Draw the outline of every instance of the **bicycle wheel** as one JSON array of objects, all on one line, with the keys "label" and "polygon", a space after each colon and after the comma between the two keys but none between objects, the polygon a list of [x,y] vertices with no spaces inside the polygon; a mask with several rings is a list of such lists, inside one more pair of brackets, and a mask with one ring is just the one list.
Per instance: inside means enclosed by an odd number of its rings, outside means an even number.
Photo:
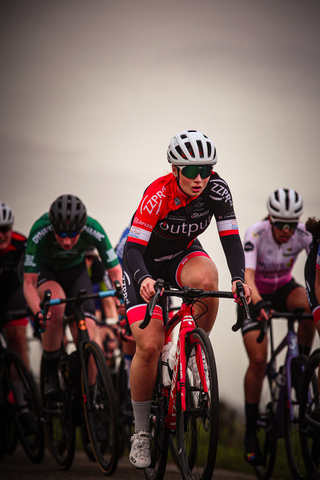
[{"label": "bicycle wheel", "polygon": [[[64,357],[58,363],[57,368],[61,391],[61,400],[55,404],[55,408],[48,408],[43,403],[43,414],[46,434],[50,450],[54,458],[60,469],[65,470],[69,469],[73,462],[75,451],[75,427],[73,417],[73,400],[64,375],[64,363],[68,357]],[[42,396],[42,404],[43,402],[43,391],[44,379],[43,362],[41,362],[40,381],[40,388]]]},{"label": "bicycle wheel", "polygon": [[[191,427],[190,444],[187,452],[189,468],[192,470],[195,464],[197,453],[197,444],[198,446],[197,431],[196,418],[192,416],[190,417]],[[174,432],[170,432],[169,437],[169,450],[171,454],[173,460],[180,470],[181,472],[181,467],[178,452],[178,443],[176,431]],[[187,369],[187,375],[191,375],[190,369]]]},{"label": "bicycle wheel", "polygon": [[[287,400],[287,407],[285,410],[285,432],[284,432],[287,456],[289,465],[292,475],[295,480],[308,480],[308,476],[304,462],[301,447],[299,432],[299,400],[301,396],[302,384],[301,382],[307,359],[306,355],[300,355],[292,360],[291,365],[291,391],[289,397]],[[290,410],[289,405],[292,407],[292,416]]]},{"label": "bicycle wheel", "polygon": [[[110,372],[103,353],[100,347],[94,341],[89,341],[85,343],[83,351],[86,372],[81,371],[81,384],[83,399],[85,400],[83,404],[86,424],[93,452],[100,469],[106,474],[110,475],[116,471],[119,454],[120,442],[117,406],[115,394]],[[90,379],[90,375],[96,375],[94,382],[91,388],[87,386]]]},{"label": "bicycle wheel", "polygon": [[130,439],[134,432],[134,427],[133,412],[131,400],[131,395],[130,390],[128,386],[128,377],[127,370],[125,364],[124,357],[122,357],[116,376],[116,391],[117,395],[118,411],[121,435],[121,446],[120,450],[122,454],[126,448],[130,451],[131,444]]},{"label": "bicycle wheel", "polygon": [[277,446],[277,439],[275,435],[274,428],[273,397],[272,397],[270,380],[267,374],[265,374],[263,381],[260,397],[259,406],[259,412],[256,431],[262,459],[262,464],[254,467],[256,476],[260,480],[267,480],[271,477],[274,467],[276,458]]},{"label": "bicycle wheel", "polygon": [[[197,445],[198,441],[196,435],[196,419],[192,416],[190,420],[194,425],[191,430],[192,432],[190,449],[187,453],[188,457],[188,461],[190,470],[192,470],[194,466],[197,453]],[[171,454],[172,458],[174,462],[178,467],[181,471],[181,469],[178,452],[178,445],[176,432],[170,433],[169,436],[169,450]]]},{"label": "bicycle wheel", "polygon": [[0,361],[0,460],[6,455],[11,455],[15,450],[18,441],[16,425],[14,419],[15,415],[13,405],[9,401],[9,394],[10,389],[7,385],[5,374],[5,368],[4,361]]},{"label": "bicycle wheel", "polygon": [[[9,385],[8,400],[13,411],[17,432],[22,446],[29,459],[34,463],[41,463],[44,457],[45,448],[44,447],[44,429],[40,417],[40,398],[33,378],[20,356],[13,352],[8,352],[5,357],[6,366],[7,370],[10,374],[7,380]],[[11,446],[15,443],[13,439]]]},{"label": "bicycle wheel", "polygon": [[165,418],[167,411],[167,397],[163,395],[163,389],[161,369],[159,361],[158,369],[158,373],[156,385],[154,392],[150,418],[151,446],[151,464],[149,468],[144,469],[145,478],[148,480],[162,480],[165,474],[169,444],[169,432],[166,427],[165,422]]},{"label": "bicycle wheel", "polygon": [[[215,361],[211,343],[206,332],[199,328],[195,328],[186,338],[186,356],[187,364],[185,401],[186,399],[186,412],[182,411],[180,394],[177,398],[177,437],[179,457],[183,478],[191,480],[211,480],[214,469],[218,442],[219,410],[218,382]],[[196,349],[200,351],[203,360],[204,372],[201,379],[196,365],[195,356]],[[196,440],[197,444],[195,452],[194,466],[191,471],[189,463],[192,447]],[[209,389],[207,393],[204,388],[205,383]]]},{"label": "bicycle wheel", "polygon": [[320,479],[320,408],[319,387],[320,371],[319,373],[320,355],[320,348],[312,353],[307,363],[303,379],[303,383],[300,404],[300,414],[299,418],[300,424],[300,438],[302,451],[306,468],[310,479]]}]

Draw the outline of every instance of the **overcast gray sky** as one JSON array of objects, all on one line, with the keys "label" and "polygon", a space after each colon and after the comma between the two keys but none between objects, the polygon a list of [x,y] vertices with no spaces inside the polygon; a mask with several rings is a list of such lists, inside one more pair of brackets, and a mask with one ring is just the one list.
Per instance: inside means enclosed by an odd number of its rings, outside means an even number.
[{"label": "overcast gray sky", "polygon": [[[0,21],[0,55],[2,67],[0,97],[1,124],[0,135],[2,157],[0,181],[0,200],[9,203],[16,215],[16,229],[27,234],[32,224],[61,193],[77,194],[86,204],[89,214],[101,221],[114,245],[137,205],[144,189],[153,180],[169,171],[165,152],[172,136],[178,131],[193,128],[204,132],[214,140],[218,154],[217,172],[230,184],[242,237],[248,225],[266,216],[266,198],[275,188],[286,187],[297,189],[305,200],[304,222],[311,215],[319,216],[320,86],[320,40],[319,23],[320,5],[319,1],[196,0],[159,1],[147,0],[76,0],[60,2],[9,0],[2,5]],[[221,396],[241,408],[243,400],[243,377],[247,362],[240,334],[231,333],[235,307],[229,300],[222,300],[219,316],[212,334],[219,374]],[[230,278],[214,223],[200,240],[219,267],[221,290],[230,289]],[[303,265],[306,257],[303,253],[296,267],[296,279],[303,282]]]}]

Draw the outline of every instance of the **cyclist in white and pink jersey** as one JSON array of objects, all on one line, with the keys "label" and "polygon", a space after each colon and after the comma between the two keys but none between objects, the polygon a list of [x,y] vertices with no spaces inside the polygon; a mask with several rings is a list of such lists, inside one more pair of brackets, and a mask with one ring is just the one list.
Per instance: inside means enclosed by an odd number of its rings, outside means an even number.
[{"label": "cyclist in white and pink jersey", "polygon": [[[155,294],[154,285],[156,279],[161,278],[177,288],[187,286],[211,290],[218,290],[218,274],[216,266],[202,247],[197,237],[208,227],[213,217],[215,218],[220,238],[226,257],[231,276],[232,290],[236,296],[236,281],[244,281],[244,253],[238,230],[231,194],[227,184],[217,173],[212,170],[217,160],[215,147],[208,137],[195,130],[182,131],[174,136],[168,148],[167,157],[173,172],[154,181],[146,190],[134,216],[123,254],[123,292],[127,315],[136,344],[136,351],[131,365],[130,381],[135,424],[135,433],[132,438],[132,444],[129,458],[132,464],[138,468],[147,468],[150,463],[150,412],[159,356],[164,340],[164,332],[161,306],[157,304],[152,320],[145,330],[139,329],[139,325],[144,318],[147,304]],[[204,313],[198,321],[200,327],[209,333],[217,316],[218,303],[217,299],[205,299],[201,313],[199,306],[195,306],[195,315]],[[251,287],[244,285],[246,299],[250,301]]]},{"label": "cyclist in white and pink jersey", "polygon": [[[245,442],[245,460],[254,466],[260,463],[260,455],[255,429],[262,381],[267,359],[267,337],[260,344],[256,342],[260,329],[261,324],[260,320],[267,319],[266,302],[270,301],[275,310],[285,312],[292,311],[296,308],[304,308],[306,312],[310,312],[305,288],[298,284],[292,276],[292,270],[298,256],[303,249],[309,254],[312,237],[303,224],[299,222],[299,218],[303,211],[303,202],[300,194],[291,189],[277,189],[269,196],[267,207],[269,214],[267,219],[254,224],[247,229],[244,239],[245,260],[246,264],[245,273],[245,280],[253,289],[252,302],[249,306],[251,314],[251,320],[244,323],[242,329],[244,343],[249,359],[249,364],[244,381],[245,395],[246,429]],[[299,352],[309,354],[314,332],[314,326],[312,320],[300,323],[298,331]]]}]

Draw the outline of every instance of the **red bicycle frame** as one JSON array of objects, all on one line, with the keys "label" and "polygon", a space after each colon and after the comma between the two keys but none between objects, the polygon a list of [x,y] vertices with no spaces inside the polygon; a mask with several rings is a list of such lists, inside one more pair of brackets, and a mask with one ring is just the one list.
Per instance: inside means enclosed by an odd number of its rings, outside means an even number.
[{"label": "red bicycle frame", "polygon": [[[179,393],[181,398],[181,406],[183,411],[186,411],[186,401],[185,396],[187,367],[186,363],[185,340],[186,336],[193,331],[196,326],[195,322],[192,316],[192,305],[188,305],[183,302],[179,310],[171,319],[165,328],[165,341],[164,345],[170,340],[172,331],[180,321],[180,324],[178,338],[170,393],[168,410],[165,421],[167,429],[174,430],[176,429],[176,403],[177,393]],[[203,361],[198,345],[196,351],[196,361],[199,373],[201,378],[205,379]],[[205,392],[209,392],[205,380],[203,387]],[[178,377],[178,371],[179,373],[179,380]]]}]

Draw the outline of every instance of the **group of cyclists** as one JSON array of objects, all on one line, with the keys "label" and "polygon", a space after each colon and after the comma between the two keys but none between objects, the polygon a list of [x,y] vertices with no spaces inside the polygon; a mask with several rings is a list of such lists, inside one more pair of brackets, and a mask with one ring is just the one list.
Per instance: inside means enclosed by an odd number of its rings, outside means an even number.
[{"label": "group of cyclists", "polygon": [[[206,230],[214,217],[230,274],[232,292],[237,304],[236,282],[240,280],[243,284],[245,297],[250,307],[251,321],[245,322],[242,328],[243,340],[249,361],[244,383],[246,424],[245,443],[245,460],[255,466],[260,461],[255,429],[262,379],[267,358],[267,338],[260,344],[256,343],[262,319],[268,318],[267,301],[271,301],[274,309],[290,312],[299,306],[313,313],[314,321],[300,323],[298,335],[300,352],[308,354],[311,348],[315,330],[320,334],[320,222],[310,216],[306,225],[299,222],[303,209],[303,201],[299,193],[291,189],[281,188],[272,192],[267,202],[268,217],[250,226],[241,240],[229,185],[215,170],[217,155],[215,146],[209,137],[196,130],[186,130],[176,134],[171,140],[167,152],[167,159],[173,171],[151,183],[144,192],[130,223],[116,249],[111,244],[106,232],[98,221],[88,216],[85,205],[77,196],[69,194],[58,197],[49,208],[32,226],[28,238],[13,231],[14,217],[11,208],[5,202],[0,205],[0,233],[1,315],[4,319],[7,310],[28,305],[34,317],[35,328],[41,330],[45,379],[43,396],[45,401],[52,402],[59,393],[57,366],[63,334],[64,307],[60,305],[51,308],[45,327],[39,305],[47,289],[51,290],[53,299],[74,296],[81,288],[93,293],[92,262],[97,256],[108,274],[111,288],[116,280],[122,284],[125,313],[135,342],[134,349],[127,354],[130,364],[130,384],[135,430],[131,440],[130,462],[137,468],[147,468],[150,464],[150,413],[159,357],[164,340],[164,334],[161,304],[156,306],[151,322],[144,331],[139,328],[149,302],[155,293],[154,286],[157,278],[161,278],[174,287],[188,286],[206,290],[219,290],[217,267],[199,241],[198,236]],[[28,362],[25,327],[28,321],[26,317],[5,325],[10,345]],[[194,306],[194,314],[200,327],[210,334],[218,314],[218,298],[207,298],[204,306]],[[102,346],[103,338],[96,321],[96,307],[93,300],[85,302],[84,309],[90,337]],[[292,268],[302,249],[309,255],[306,265],[306,289],[292,278]],[[117,315],[122,307],[118,300],[112,300],[106,315]]]}]

